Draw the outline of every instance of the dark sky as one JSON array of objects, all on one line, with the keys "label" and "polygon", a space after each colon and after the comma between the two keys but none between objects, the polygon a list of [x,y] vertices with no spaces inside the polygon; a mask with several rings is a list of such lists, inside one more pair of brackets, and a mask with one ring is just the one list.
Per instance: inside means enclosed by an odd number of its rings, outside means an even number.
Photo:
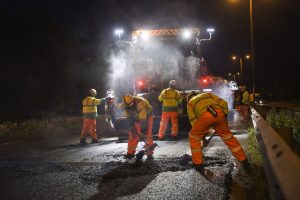
[{"label": "dark sky", "polygon": [[[105,56],[107,50],[115,39],[112,31],[116,28],[123,28],[129,37],[131,30],[143,28],[172,28],[199,27],[203,29],[214,26],[215,32],[211,41],[202,44],[202,54],[206,58],[208,66],[211,72],[217,75],[223,75],[239,69],[238,63],[231,62],[230,58],[233,54],[244,55],[250,52],[249,0],[188,0],[184,1],[172,0],[155,0],[151,1],[135,0],[88,0],[84,1],[44,0],[0,0],[1,28],[1,87],[6,94],[2,101],[11,106],[5,110],[21,110],[26,113],[30,112],[25,107],[39,107],[32,112],[37,113],[44,107],[51,111],[55,109],[65,112],[65,104],[61,103],[60,99],[74,98],[82,95],[87,88],[96,87],[100,92],[106,91],[100,86],[105,84],[105,78],[99,78],[99,74],[105,74],[105,62],[101,57]],[[270,91],[286,91],[286,95],[294,96],[299,98],[299,90],[300,86],[296,70],[299,68],[299,31],[296,27],[299,23],[299,14],[296,0],[254,0],[255,83],[258,90],[266,89]],[[246,82],[251,84],[251,71],[249,62],[244,63]],[[206,33],[202,31],[203,37],[209,37]],[[48,106],[50,99],[53,106]],[[56,104],[61,104],[59,109]],[[72,108],[68,111],[72,114]]]}]

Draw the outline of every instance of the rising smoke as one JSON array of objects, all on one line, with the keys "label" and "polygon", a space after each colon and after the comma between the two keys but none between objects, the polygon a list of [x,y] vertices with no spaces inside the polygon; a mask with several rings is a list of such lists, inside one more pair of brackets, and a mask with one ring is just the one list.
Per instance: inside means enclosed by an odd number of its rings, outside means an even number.
[{"label": "rising smoke", "polygon": [[142,41],[133,45],[126,43],[120,42],[116,50],[111,52],[109,62],[110,64],[109,85],[117,91],[123,93],[127,92],[132,93],[134,82],[141,79],[147,81],[150,86],[153,84],[160,85],[160,88],[166,87],[168,82],[173,79],[177,80],[181,89],[196,88],[197,83],[195,79],[196,70],[199,65],[199,63],[196,58],[189,57],[185,57],[181,47],[173,41],[155,40],[154,39],[147,41]]},{"label": "rising smoke", "polygon": [[[124,43],[120,41],[115,50],[111,52],[109,57],[110,69],[108,87],[115,90],[119,97],[126,93],[134,94],[134,84],[139,80],[145,80],[149,86],[149,91],[153,90],[152,85],[159,85],[159,87],[155,87],[154,90],[158,91],[166,88],[170,80],[175,79],[178,83],[178,90],[189,90],[200,89],[197,74],[197,69],[199,69],[199,59],[192,56],[185,56],[186,52],[183,51],[181,46],[173,42],[162,40],[151,40],[133,44]],[[234,93],[228,89],[228,82],[222,78],[214,78],[214,84],[209,86],[215,94],[227,101],[229,109],[233,109],[234,97]]]}]

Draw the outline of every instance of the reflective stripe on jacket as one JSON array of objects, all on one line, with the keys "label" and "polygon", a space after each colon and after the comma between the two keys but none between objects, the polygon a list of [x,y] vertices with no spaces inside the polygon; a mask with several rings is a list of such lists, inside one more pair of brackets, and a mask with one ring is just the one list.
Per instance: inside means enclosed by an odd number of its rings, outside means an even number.
[{"label": "reflective stripe on jacket", "polygon": [[131,106],[129,106],[123,103],[121,106],[123,109],[127,117],[131,116],[136,120],[146,120],[148,116],[150,116],[152,113],[152,107],[148,101],[144,98],[143,97],[139,97],[133,96],[133,105]]},{"label": "reflective stripe on jacket", "polygon": [[82,111],[84,119],[85,118],[96,118],[98,116],[97,111],[97,106],[101,104],[101,103],[105,101],[102,99],[98,99],[94,97],[88,96],[89,97],[84,98],[82,102],[83,107]]},{"label": "reflective stripe on jacket", "polygon": [[162,107],[162,111],[170,112],[175,111],[177,112],[178,110],[178,105],[181,104],[182,100],[182,99],[179,92],[177,90],[170,88],[168,88],[163,90],[158,98],[159,101],[162,102],[163,102]]},{"label": "reflective stripe on jacket", "polygon": [[207,111],[207,107],[210,105],[215,108],[217,108],[221,109],[224,113],[224,114],[228,114],[228,105],[226,101],[211,93],[202,93],[195,96],[188,102],[187,106],[187,110],[189,118],[191,125],[193,125],[196,121],[199,116],[204,112]]}]

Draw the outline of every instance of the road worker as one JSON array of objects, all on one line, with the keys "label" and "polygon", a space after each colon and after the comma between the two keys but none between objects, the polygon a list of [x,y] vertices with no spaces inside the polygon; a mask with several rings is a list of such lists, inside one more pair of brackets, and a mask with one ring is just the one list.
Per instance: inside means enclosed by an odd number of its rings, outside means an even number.
[{"label": "road worker", "polygon": [[83,99],[82,103],[83,109],[82,108],[83,118],[83,125],[80,137],[80,143],[82,144],[86,144],[86,135],[89,134],[89,135],[92,139],[92,143],[97,143],[99,142],[98,137],[96,133],[96,119],[98,114],[97,111],[97,106],[103,103],[104,103],[105,99],[106,98],[100,99],[95,98],[97,94],[97,92],[95,89],[91,89],[89,92],[89,96]]},{"label": "road worker", "polygon": [[[153,139],[152,135],[153,121],[152,107],[150,104],[145,98],[141,97],[133,96],[129,94],[125,94],[123,97],[123,103],[121,106],[130,122],[130,129],[128,133],[128,148],[126,158],[128,163],[132,164],[136,162],[135,152],[139,141],[140,137],[143,137],[145,143],[144,147],[146,151],[147,159],[153,159],[153,149],[152,151]],[[141,129],[145,130],[146,134],[144,136]]]},{"label": "road worker", "polygon": [[215,130],[217,135],[219,135],[235,157],[242,162],[243,166],[248,169],[249,165],[244,151],[242,147],[236,138],[228,128],[228,122],[226,118],[228,111],[228,107],[226,101],[211,93],[205,93],[197,94],[196,92],[192,92],[188,94],[187,99],[188,104],[187,105],[188,116],[192,127],[189,134],[189,138],[190,146],[192,154],[192,162],[195,168],[201,173],[205,172],[203,165],[203,157],[201,145],[201,141],[204,136],[209,133],[209,130],[212,126]]},{"label": "road worker", "polygon": [[106,93],[105,104],[104,108],[105,110],[105,121],[109,123],[112,130],[114,129],[115,121],[115,105],[116,107],[115,98],[115,91],[112,89],[108,89]]},{"label": "road worker", "polygon": [[243,121],[247,122],[249,117],[249,93],[246,88],[246,85],[243,84],[239,86],[239,88],[238,92],[236,96],[236,108],[239,113],[240,113],[243,118]]},{"label": "road worker", "polygon": [[179,92],[175,89],[177,84],[175,80],[171,80],[169,83],[169,87],[163,90],[159,96],[158,99],[162,104],[162,113],[158,135],[158,140],[163,140],[164,138],[165,132],[167,128],[170,117],[171,119],[172,126],[171,131],[171,136],[174,140],[177,137],[178,133],[178,115],[179,117],[178,110],[179,106],[182,102],[182,99]]}]

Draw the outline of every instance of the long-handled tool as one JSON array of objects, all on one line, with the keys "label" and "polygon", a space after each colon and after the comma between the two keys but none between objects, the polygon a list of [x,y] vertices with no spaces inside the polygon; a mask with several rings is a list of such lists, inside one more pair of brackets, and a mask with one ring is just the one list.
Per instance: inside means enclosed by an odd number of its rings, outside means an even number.
[{"label": "long-handled tool", "polygon": [[[138,133],[134,125],[135,119],[131,117],[130,119],[129,117],[130,125],[131,128],[130,129],[131,132],[139,137],[143,140],[146,145],[149,145],[145,138],[145,135],[141,133]],[[146,153],[146,151],[154,151],[155,147],[159,146],[157,145],[159,144],[155,143],[147,149],[145,150],[141,150],[136,154],[136,158],[137,160],[141,160]]]},{"label": "long-handled tool", "polygon": [[204,136],[203,141],[203,148],[208,146],[208,145],[210,141],[216,134],[215,131],[207,140]]}]

